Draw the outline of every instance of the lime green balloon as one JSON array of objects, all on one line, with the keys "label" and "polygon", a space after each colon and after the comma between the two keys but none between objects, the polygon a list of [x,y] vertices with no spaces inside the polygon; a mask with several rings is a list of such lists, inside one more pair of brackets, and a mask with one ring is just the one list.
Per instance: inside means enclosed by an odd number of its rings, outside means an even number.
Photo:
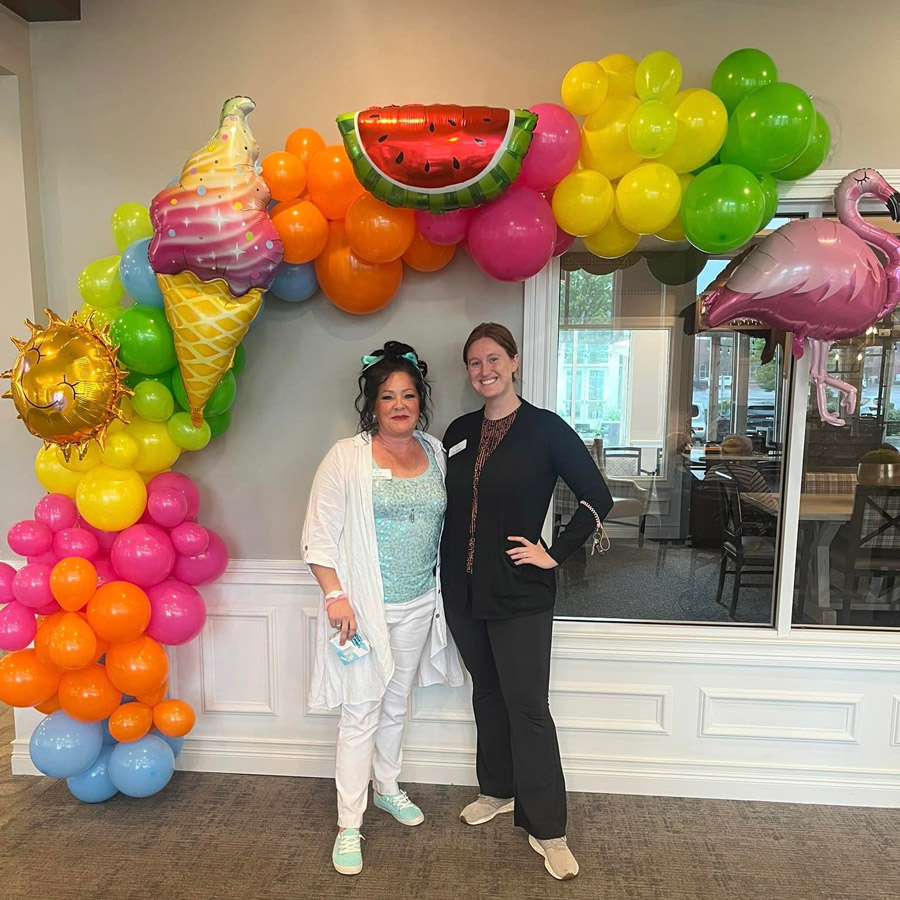
[{"label": "lime green balloon", "polygon": [[144,206],[135,202],[127,202],[118,206],[114,211],[111,218],[111,228],[114,239],[119,250],[123,251],[136,241],[153,236],[154,232],[148,209]]},{"label": "lime green balloon", "polygon": [[155,382],[165,386],[171,393],[172,387],[172,370],[154,375],[148,375],[138,372],[131,372],[126,379],[126,385],[135,390],[141,382],[146,380]]},{"label": "lime green balloon", "polygon": [[227,431],[231,423],[231,409],[219,415],[209,418],[205,420],[210,428],[212,439],[216,439]]},{"label": "lime green balloon", "polygon": [[717,67],[712,77],[711,90],[722,100],[730,115],[747,95],[757,88],[777,81],[777,71],[774,61],[763,51],[751,47],[735,51],[724,58]]},{"label": "lime green balloon", "polygon": [[241,376],[246,366],[247,356],[242,342],[236,348],[233,360],[232,370],[236,376]]},{"label": "lime green balloon", "polygon": [[654,100],[669,101],[676,95],[681,84],[683,72],[681,64],[677,57],[667,51],[654,51],[645,56],[638,65],[635,74],[635,92],[641,101]]},{"label": "lime green balloon", "polygon": [[632,149],[641,156],[648,159],[658,158],[671,148],[676,138],[678,130],[678,123],[671,109],[659,100],[649,100],[641,105],[631,118],[628,125],[628,138]]},{"label": "lime green balloon", "polygon": [[171,391],[163,384],[146,378],[137,385],[132,400],[135,412],[147,420],[155,422],[163,422],[168,420],[173,414],[175,410],[175,402]]},{"label": "lime green balloon", "polygon": [[770,222],[777,212],[778,200],[778,193],[777,184],[774,177],[770,174],[764,174],[757,176],[763,192],[765,203],[761,226],[765,226]]},{"label": "lime green balloon", "polygon": [[731,252],[749,241],[760,227],[765,207],[765,195],[757,177],[747,169],[734,165],[724,164],[709,168],[697,175],[686,190],[682,201],[681,216],[686,237],[698,249],[706,253],[717,254]]},{"label": "lime green balloon", "polygon": [[150,375],[161,374],[173,368],[177,363],[172,332],[166,320],[164,311],[156,307],[136,305],[124,311],[113,324],[110,334],[112,343],[119,345],[119,360],[125,369]]},{"label": "lime green balloon", "polygon": [[[233,370],[228,370],[217,385],[203,409],[204,418],[219,416],[230,409],[236,397],[237,383]],[[191,407],[187,397],[180,372],[176,371],[172,378],[172,387],[175,400],[184,411],[190,412]]]},{"label": "lime green balloon", "polygon": [[211,428],[205,420],[198,429],[192,424],[190,414],[186,412],[181,411],[173,414],[167,424],[169,434],[176,445],[183,450],[196,451],[203,449],[211,439]]},{"label": "lime green balloon", "polygon": [[803,178],[815,171],[823,162],[831,148],[831,133],[829,125],[821,114],[816,112],[816,125],[813,136],[804,152],[793,162],[784,168],[773,172],[775,178],[785,181],[791,181]]},{"label": "lime green balloon", "polygon": [[84,299],[90,306],[103,308],[117,305],[124,298],[125,291],[119,276],[120,256],[110,256],[90,262],[80,273],[78,279],[78,289]]}]

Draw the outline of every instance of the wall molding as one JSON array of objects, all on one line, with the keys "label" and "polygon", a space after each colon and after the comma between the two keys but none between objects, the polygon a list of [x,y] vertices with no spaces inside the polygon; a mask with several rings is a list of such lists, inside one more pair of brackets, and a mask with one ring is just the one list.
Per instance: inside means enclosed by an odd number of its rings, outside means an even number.
[{"label": "wall molding", "polygon": [[[795,182],[778,182],[779,199],[783,201],[801,201],[824,202],[830,206],[834,189],[840,181],[854,169],[820,169],[803,179]],[[900,184],[900,169],[877,169],[891,185]]]}]

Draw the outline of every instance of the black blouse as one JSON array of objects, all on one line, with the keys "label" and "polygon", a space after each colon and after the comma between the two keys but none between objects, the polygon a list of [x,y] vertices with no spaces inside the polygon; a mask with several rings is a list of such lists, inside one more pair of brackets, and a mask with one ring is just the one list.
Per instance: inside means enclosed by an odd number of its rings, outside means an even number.
[{"label": "black blouse", "polygon": [[[598,468],[577,433],[556,414],[523,401],[509,431],[486,462],[480,476],[473,571],[470,577],[465,573],[473,497],[473,479],[484,409],[457,418],[448,428],[443,441],[448,454],[446,518],[441,543],[441,579],[444,603],[458,609],[465,609],[471,589],[471,616],[483,619],[509,618],[551,610],[555,601],[556,571],[525,564],[517,567],[505,551],[520,544],[508,541],[508,536],[522,536],[533,542],[542,542],[540,535],[558,476],[562,478],[576,496],[604,518],[613,505],[610,492]],[[559,564],[584,543],[597,526],[593,511],[581,505],[548,552]]]}]

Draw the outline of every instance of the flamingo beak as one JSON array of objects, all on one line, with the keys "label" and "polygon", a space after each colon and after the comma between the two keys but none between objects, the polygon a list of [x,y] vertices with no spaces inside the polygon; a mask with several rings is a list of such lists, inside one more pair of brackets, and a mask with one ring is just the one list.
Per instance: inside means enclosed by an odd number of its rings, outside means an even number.
[{"label": "flamingo beak", "polygon": [[900,221],[900,192],[895,191],[890,196],[886,204],[891,217],[894,222]]}]

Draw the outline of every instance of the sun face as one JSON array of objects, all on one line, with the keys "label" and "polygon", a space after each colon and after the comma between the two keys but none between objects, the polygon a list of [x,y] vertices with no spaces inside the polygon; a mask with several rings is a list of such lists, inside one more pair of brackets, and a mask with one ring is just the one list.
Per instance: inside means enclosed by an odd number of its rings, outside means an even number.
[{"label": "sun face", "polygon": [[114,418],[120,418],[119,405],[122,398],[132,392],[123,384],[127,373],[117,367],[117,349],[110,346],[107,326],[98,330],[89,323],[79,323],[74,316],[64,321],[47,309],[49,324],[45,329],[25,320],[33,336],[27,341],[11,338],[19,352],[13,368],[2,375],[11,379],[11,388],[3,397],[12,399],[28,431],[44,440],[45,445],[60,445],[67,460],[75,447],[81,458],[93,438],[103,445],[107,427]]}]

